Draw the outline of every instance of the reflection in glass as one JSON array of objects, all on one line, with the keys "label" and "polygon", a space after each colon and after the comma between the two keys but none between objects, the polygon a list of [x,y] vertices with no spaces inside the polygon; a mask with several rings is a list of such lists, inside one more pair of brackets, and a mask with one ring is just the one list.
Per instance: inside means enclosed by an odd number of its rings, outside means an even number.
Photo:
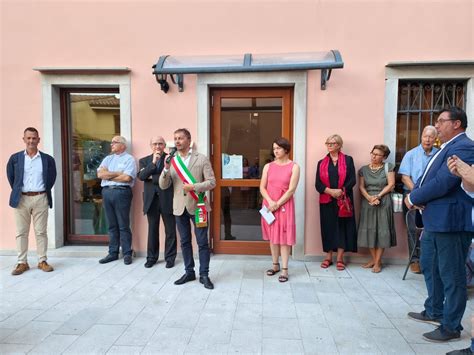
[{"label": "reflection in glass", "polygon": [[259,209],[262,202],[258,187],[221,187],[221,240],[256,241],[262,241],[262,238]]},{"label": "reflection in glass", "polygon": [[68,118],[70,122],[71,136],[69,161],[71,174],[69,183],[70,189],[69,209],[70,213],[70,233],[76,235],[100,235],[107,234],[107,224],[102,204],[100,181],[97,176],[97,169],[102,161],[110,152],[110,142],[113,137],[120,134],[120,99],[119,94],[107,93],[68,93]]},{"label": "reflection in glass", "polygon": [[[263,166],[268,162],[272,160],[271,150],[272,142],[275,137],[281,136],[282,128],[282,98],[223,98],[221,101],[221,144],[222,154],[228,156],[237,155],[242,162],[243,166],[247,170],[246,175],[242,178],[258,179],[260,178]],[[232,175],[227,172],[221,171],[221,178],[227,178]]]}]

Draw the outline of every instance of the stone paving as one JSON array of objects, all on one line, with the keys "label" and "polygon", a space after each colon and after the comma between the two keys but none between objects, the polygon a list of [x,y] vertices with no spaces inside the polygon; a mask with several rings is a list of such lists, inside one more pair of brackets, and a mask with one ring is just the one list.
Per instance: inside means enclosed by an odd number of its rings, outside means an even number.
[{"label": "stone paving", "polygon": [[293,354],[443,354],[450,350],[467,347],[470,343],[471,315],[474,309],[474,303],[469,300],[463,323],[465,328],[460,341],[444,344],[429,343],[422,338],[421,333],[434,329],[433,326],[409,320],[406,315],[408,311],[420,311],[426,294],[422,276],[409,273],[406,281],[401,280],[404,267],[400,265],[387,265],[380,274],[374,274],[356,264],[349,264],[347,271],[337,272],[333,266],[326,270],[321,269],[318,262],[290,261],[290,281],[282,284],[274,277],[265,276],[264,272],[271,264],[270,257],[236,256],[217,255],[211,259],[211,278],[215,284],[215,290],[208,290],[196,281],[177,287],[172,282],[183,274],[183,262],[178,259],[175,268],[166,269],[163,261],[149,269],[143,268],[144,258],[135,258],[132,265],[126,267],[121,260],[100,266],[96,257],[50,257],[50,262],[55,268],[55,272],[45,273],[37,269],[32,257],[29,271],[20,276],[11,276],[10,272],[15,262],[15,256],[0,256],[0,353],[57,354],[196,354],[200,353]]}]

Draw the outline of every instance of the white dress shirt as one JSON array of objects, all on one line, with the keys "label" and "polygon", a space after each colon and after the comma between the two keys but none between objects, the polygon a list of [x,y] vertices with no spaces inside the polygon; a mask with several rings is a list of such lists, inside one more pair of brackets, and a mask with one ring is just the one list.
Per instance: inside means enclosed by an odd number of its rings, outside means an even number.
[{"label": "white dress shirt", "polygon": [[45,187],[43,179],[43,168],[41,156],[39,151],[32,157],[29,156],[25,149],[24,154],[25,158],[24,163],[24,171],[22,192],[41,192],[45,191]]}]

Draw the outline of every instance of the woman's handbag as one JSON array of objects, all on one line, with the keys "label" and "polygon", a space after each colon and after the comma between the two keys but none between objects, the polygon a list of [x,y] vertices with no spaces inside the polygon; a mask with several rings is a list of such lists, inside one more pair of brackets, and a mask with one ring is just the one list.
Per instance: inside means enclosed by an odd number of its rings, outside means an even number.
[{"label": "woman's handbag", "polygon": [[403,212],[403,196],[401,193],[393,192],[392,191],[391,195],[393,210],[395,213]]},{"label": "woman's handbag", "polygon": [[353,207],[352,203],[350,199],[347,195],[345,191],[343,188],[341,198],[337,200],[337,204],[339,209],[338,212],[338,217],[345,218],[352,217],[353,215]]}]

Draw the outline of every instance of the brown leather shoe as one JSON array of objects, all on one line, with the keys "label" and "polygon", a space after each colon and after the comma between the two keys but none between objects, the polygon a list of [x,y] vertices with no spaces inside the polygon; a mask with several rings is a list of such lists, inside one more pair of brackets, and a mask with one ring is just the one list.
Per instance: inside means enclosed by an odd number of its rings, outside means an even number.
[{"label": "brown leather shoe", "polygon": [[45,272],[50,272],[54,270],[52,266],[51,266],[45,261],[43,261],[38,264],[38,269],[40,269]]},{"label": "brown leather shoe", "polygon": [[20,275],[24,272],[28,270],[29,270],[29,265],[26,263],[18,263],[15,268],[15,269],[12,270],[11,274],[14,275]]},{"label": "brown leather shoe", "polygon": [[411,272],[417,274],[421,274],[421,271],[419,262],[414,262],[410,264],[410,268]]}]

